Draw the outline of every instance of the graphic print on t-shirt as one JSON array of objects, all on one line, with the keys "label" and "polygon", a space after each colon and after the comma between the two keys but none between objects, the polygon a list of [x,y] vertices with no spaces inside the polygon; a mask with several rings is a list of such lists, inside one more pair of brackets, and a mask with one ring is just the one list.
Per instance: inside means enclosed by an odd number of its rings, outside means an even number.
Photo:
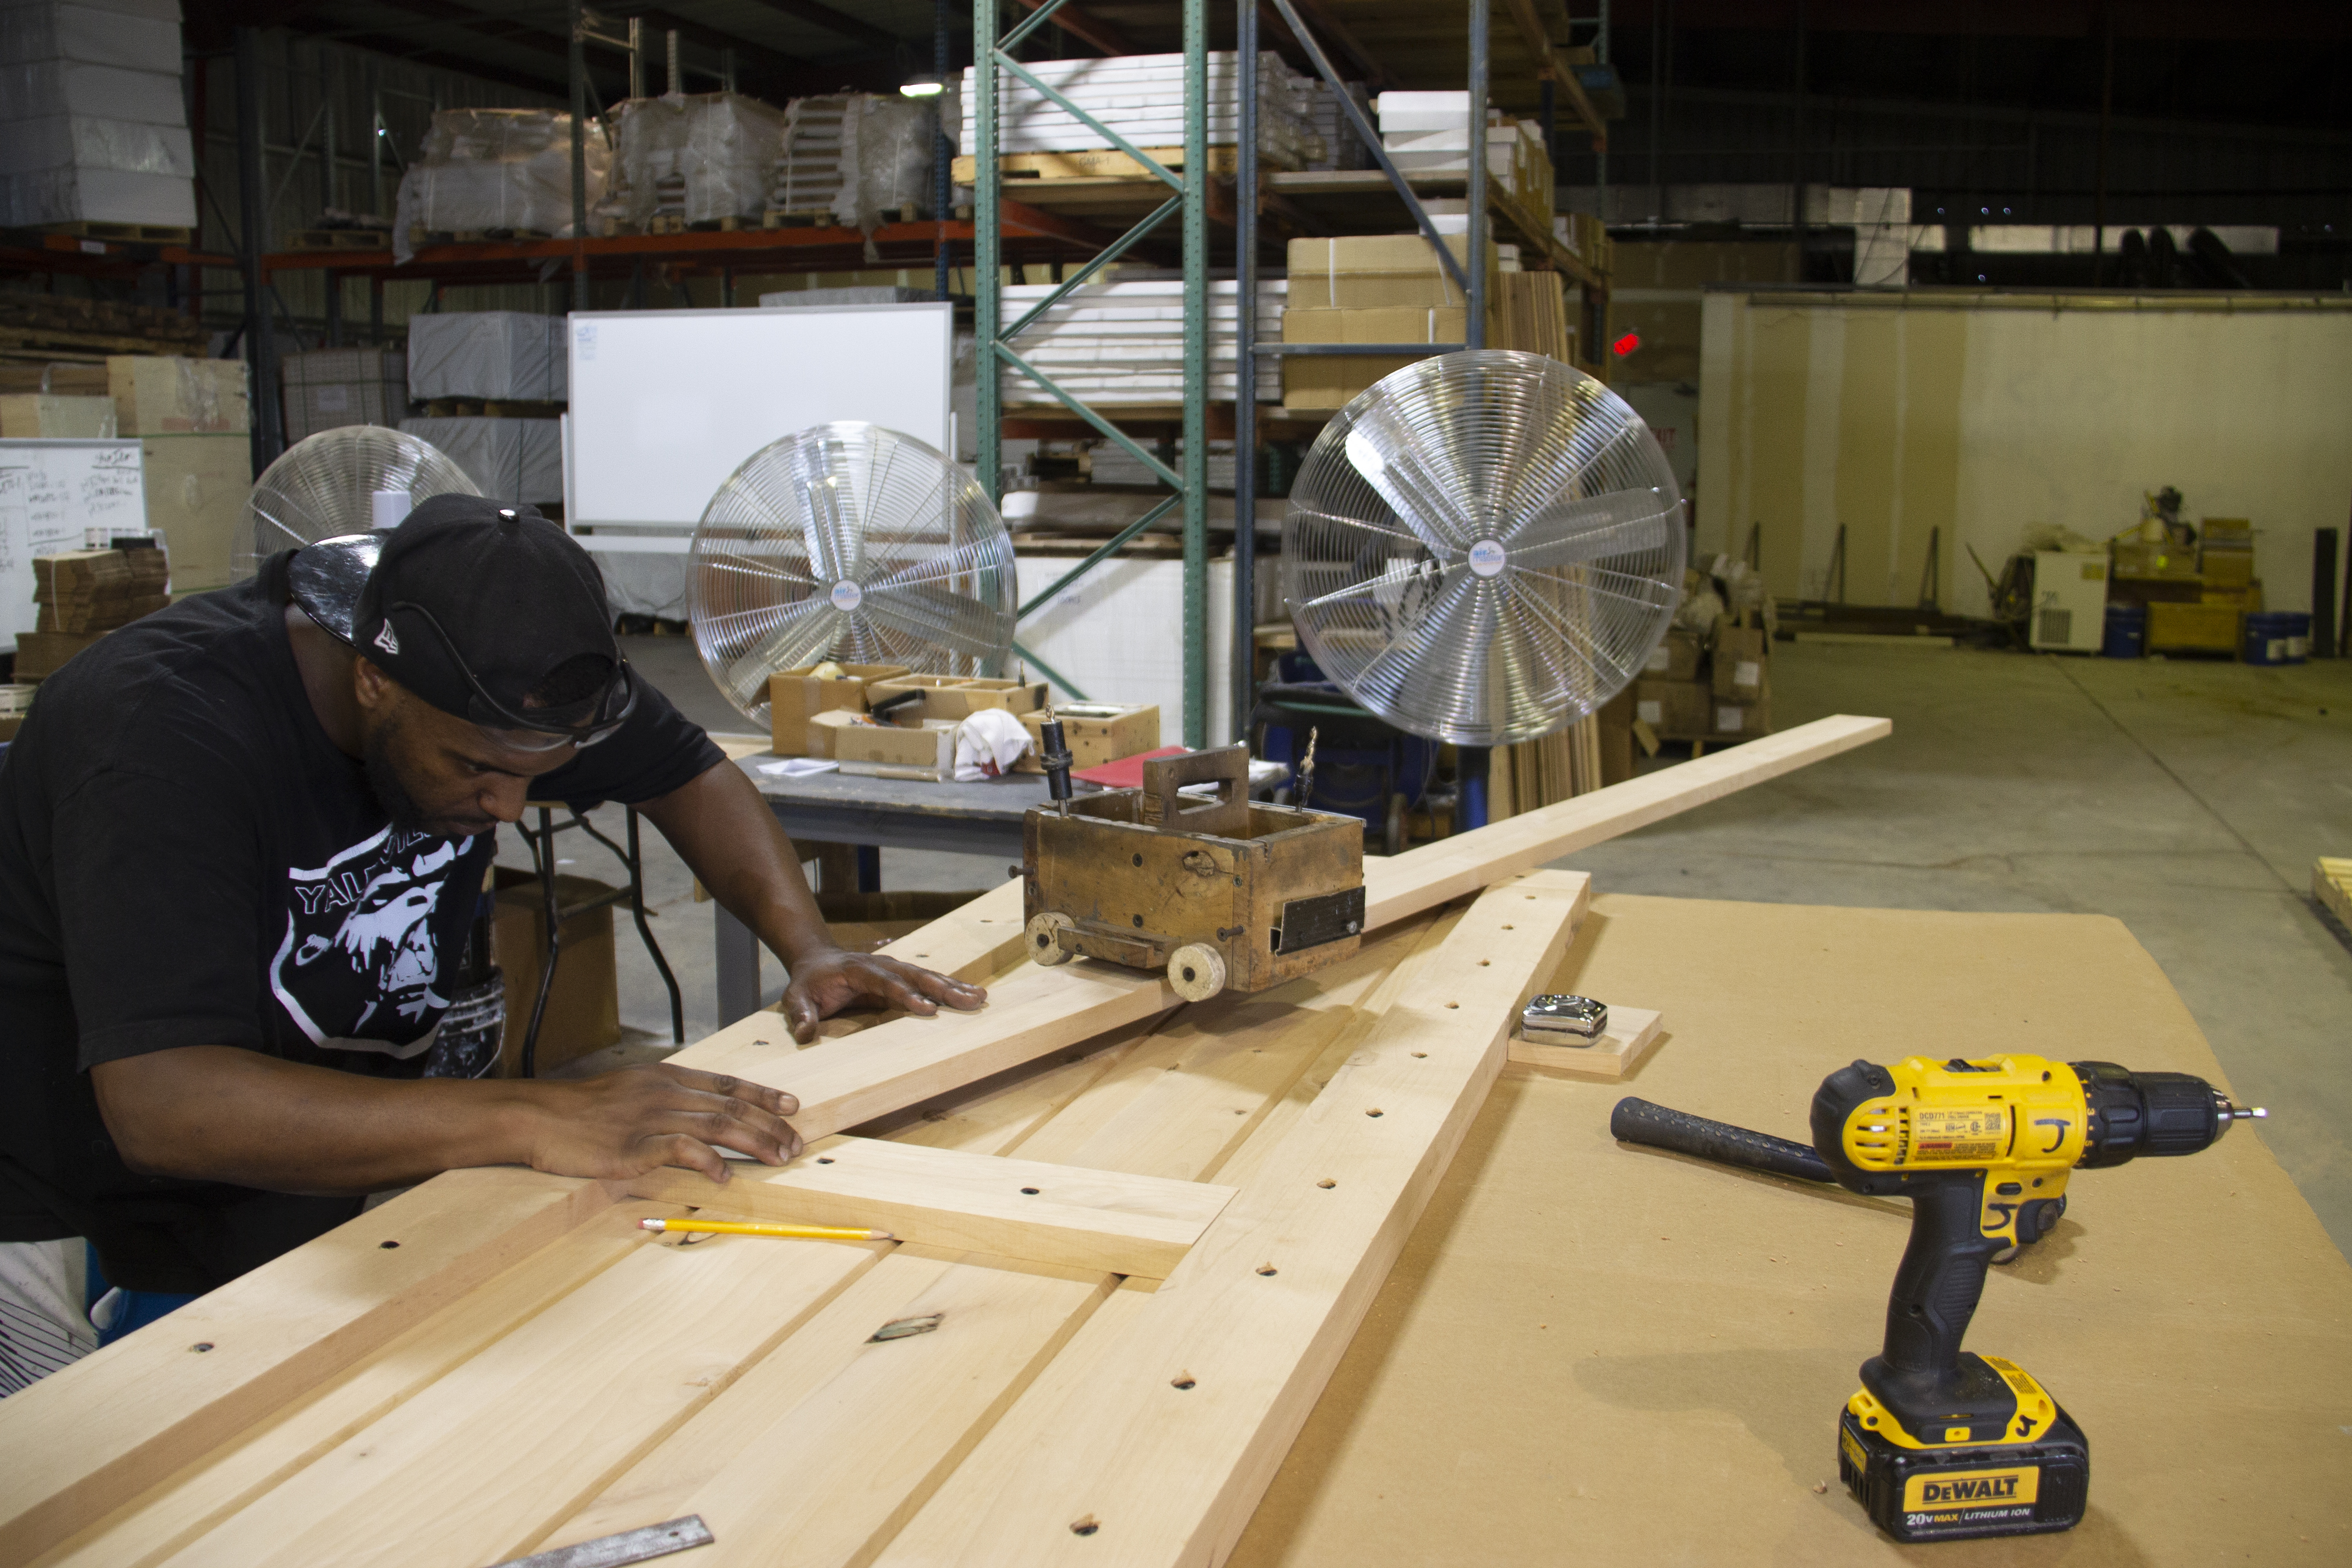
[{"label": "graphic print on t-shirt", "polygon": [[404,1060],[428,1048],[447,999],[435,991],[440,966],[431,920],[451,871],[472,842],[388,827],[343,849],[317,869],[289,868],[289,927],[270,967],[271,991],[314,1045],[323,1048],[381,1052]]}]

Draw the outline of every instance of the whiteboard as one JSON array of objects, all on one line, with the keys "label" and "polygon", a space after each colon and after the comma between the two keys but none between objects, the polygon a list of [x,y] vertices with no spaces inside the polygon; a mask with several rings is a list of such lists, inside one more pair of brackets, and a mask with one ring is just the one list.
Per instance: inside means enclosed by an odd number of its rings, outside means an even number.
[{"label": "whiteboard", "polygon": [[87,530],[134,535],[147,530],[141,445],[137,440],[66,439],[0,439],[0,637],[13,651],[18,633],[37,629],[33,557],[87,548]]},{"label": "whiteboard", "polygon": [[746,458],[765,446],[820,423],[868,420],[950,452],[952,305],[923,303],[860,306],[572,313],[569,319],[570,407],[565,427],[566,516],[573,531],[594,531],[594,549],[681,552],[713,494]]}]

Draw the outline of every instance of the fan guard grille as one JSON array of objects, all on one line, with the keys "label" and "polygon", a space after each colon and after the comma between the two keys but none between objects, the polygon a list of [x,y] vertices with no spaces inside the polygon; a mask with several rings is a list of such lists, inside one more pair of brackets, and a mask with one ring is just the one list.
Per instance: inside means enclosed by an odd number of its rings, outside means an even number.
[{"label": "fan guard grille", "polygon": [[688,603],[698,647],[713,681],[749,721],[767,724],[769,675],[824,661],[899,665],[931,674],[992,675],[999,670],[1012,644],[1017,588],[1012,541],[997,510],[972,478],[937,450],[908,436],[866,422],[837,422],[812,427],[753,453],[714,495],[695,533],[688,566]]},{"label": "fan guard grille", "polygon": [[248,504],[249,527],[231,563],[235,580],[252,577],[262,561],[278,551],[372,530],[373,494],[380,490],[405,490],[415,504],[437,494],[481,495],[478,486],[453,459],[426,441],[390,427],[353,425],[323,430],[293,446],[273,461],[256,482]]},{"label": "fan guard grille", "polygon": [[1681,498],[1667,460],[1636,413],[1601,382],[1549,357],[1510,351],[1467,351],[1412,363],[1370,387],[1327,426],[1300,468],[1283,528],[1281,588],[1303,643],[1322,670],[1368,710],[1411,733],[1465,745],[1496,746],[1538,738],[1589,715],[1631,681],[1672,622],[1686,553]]}]

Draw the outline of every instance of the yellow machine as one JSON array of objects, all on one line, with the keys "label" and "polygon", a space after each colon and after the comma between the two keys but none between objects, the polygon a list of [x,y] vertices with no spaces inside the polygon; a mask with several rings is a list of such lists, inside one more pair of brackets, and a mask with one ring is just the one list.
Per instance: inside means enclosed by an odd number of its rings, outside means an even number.
[{"label": "yellow machine", "polygon": [[2266,1114],[2237,1107],[2203,1080],[2185,1074],[2134,1073],[2108,1062],[2062,1063],[2027,1055],[1979,1060],[1908,1058],[1889,1067],[1859,1061],[1829,1076],[1814,1097],[1811,1117],[1816,1152],[1840,1184],[1861,1194],[1910,1198],[1914,1226],[1890,1297],[1883,1352],[1862,1365],[1862,1384],[1840,1419],[1840,1476],[1877,1525],[1901,1542],[2062,1531],[2084,1516],[2089,1475],[2087,1443],[2081,1430],[2032,1376],[2011,1362],[1962,1352],[1961,1342],[1994,1256],[2045,1236],[2064,1212],[2071,1171],[2122,1164],[2137,1156],[2181,1156],[2210,1147],[2235,1121]]}]

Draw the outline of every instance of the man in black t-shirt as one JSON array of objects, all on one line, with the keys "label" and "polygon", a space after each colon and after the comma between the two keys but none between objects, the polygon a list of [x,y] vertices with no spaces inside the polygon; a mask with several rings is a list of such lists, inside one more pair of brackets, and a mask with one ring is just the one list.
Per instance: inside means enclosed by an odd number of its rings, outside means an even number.
[{"label": "man in black t-shirt", "polygon": [[211,1289],[355,1215],[365,1194],[467,1164],[521,1163],[574,1176],[619,1177],[673,1163],[726,1179],[721,1148],[776,1164],[798,1151],[792,1096],[722,1077],[660,1065],[570,1082],[423,1078],[499,824],[518,820],[526,796],[637,805],[716,897],[787,962],[786,1022],[804,1042],[820,1018],[861,997],[920,1013],[980,1005],[980,991],[932,973],[834,945],[802,877],[797,854],[746,777],[621,658],[595,564],[556,524],[471,497],[428,500],[397,531],[273,557],[252,583],[185,600],[110,635],[51,677],[0,768],[0,1245],[89,1237],[110,1283],[126,1289],[184,1293]]}]

